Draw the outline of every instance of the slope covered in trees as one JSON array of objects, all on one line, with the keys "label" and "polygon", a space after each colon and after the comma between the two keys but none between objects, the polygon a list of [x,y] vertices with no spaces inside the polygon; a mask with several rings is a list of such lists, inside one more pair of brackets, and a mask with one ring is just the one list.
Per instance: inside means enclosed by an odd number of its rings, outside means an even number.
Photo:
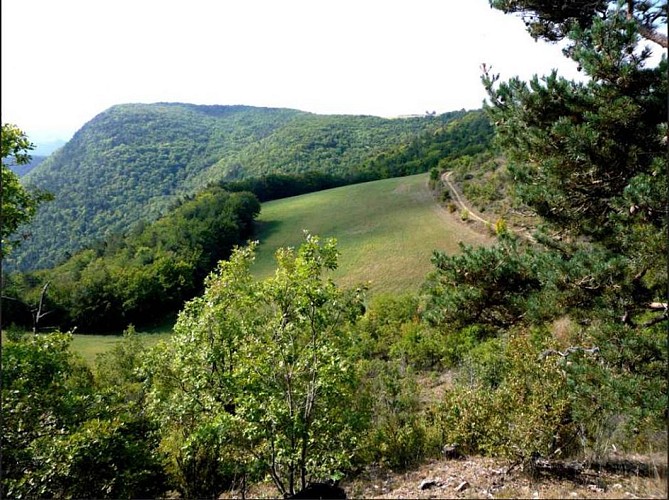
[{"label": "slope covered in trees", "polygon": [[[19,269],[32,269],[54,265],[68,254],[109,234],[124,230],[141,219],[153,220],[163,213],[182,196],[195,193],[207,184],[275,174],[298,175],[313,171],[348,179],[353,171],[359,176],[369,170],[383,171],[384,154],[395,155],[429,133],[470,144],[469,134],[457,134],[454,129],[444,130],[448,125],[468,114],[462,111],[436,116],[406,119],[385,119],[367,116],[323,116],[293,110],[258,108],[243,106],[200,106],[185,104],[128,104],[113,107],[97,116],[78,131],[69,143],[57,151],[26,177],[26,183],[48,189],[54,196],[54,202],[43,208],[27,229],[32,235],[31,242],[14,255],[10,265]],[[461,125],[467,130],[472,125],[465,121]],[[413,164],[411,173],[422,167]]]},{"label": "slope covered in trees", "polygon": [[159,323],[182,307],[183,303],[201,291],[204,278],[220,260],[228,257],[234,245],[244,244],[253,233],[253,221],[260,211],[260,204],[251,193],[230,193],[218,187],[213,187],[184,202],[167,215],[150,224],[139,224],[123,237],[114,235],[94,246],[79,252],[55,268],[29,273],[15,273],[6,278],[3,295],[13,298],[2,303],[4,323],[33,327],[35,331],[46,327],[66,329],[75,327],[87,332],[100,332],[120,331],[130,323],[141,326]]}]

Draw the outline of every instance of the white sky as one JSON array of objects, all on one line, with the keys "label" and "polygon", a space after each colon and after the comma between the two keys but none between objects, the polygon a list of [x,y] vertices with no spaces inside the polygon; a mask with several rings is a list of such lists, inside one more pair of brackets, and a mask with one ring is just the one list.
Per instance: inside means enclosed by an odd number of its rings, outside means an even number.
[{"label": "white sky", "polygon": [[519,19],[491,9],[486,0],[188,0],[1,0],[2,123],[16,123],[35,142],[68,138],[89,120],[114,104],[133,102],[186,102],[200,104],[238,104],[293,108],[318,113],[367,114],[390,117],[398,115],[480,108],[485,96],[480,80],[480,64],[485,62],[506,79],[518,75],[525,78],[557,68],[569,79],[580,76],[556,46],[532,41]]}]

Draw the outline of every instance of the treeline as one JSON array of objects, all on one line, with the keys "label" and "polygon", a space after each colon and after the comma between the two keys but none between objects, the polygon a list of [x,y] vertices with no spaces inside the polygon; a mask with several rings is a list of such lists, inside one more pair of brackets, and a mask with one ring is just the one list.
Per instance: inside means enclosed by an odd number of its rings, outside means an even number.
[{"label": "treeline", "polygon": [[336,174],[318,171],[310,171],[302,173],[275,173],[233,181],[224,181],[219,184],[229,191],[248,191],[256,195],[261,202],[284,198],[357,183],[422,173],[454,160],[474,157],[489,150],[493,135],[493,129],[487,116],[481,112],[470,112],[436,130],[421,134],[407,145],[380,154],[373,159],[343,174]]},{"label": "treeline", "polygon": [[7,281],[8,295],[16,299],[5,302],[5,322],[34,328],[56,325],[62,328],[77,327],[86,332],[119,331],[129,324],[146,325],[164,320],[166,313],[178,310],[184,301],[199,292],[204,278],[220,259],[226,258],[234,245],[245,241],[252,234],[252,221],[259,211],[259,203],[355,183],[425,172],[441,162],[462,158],[488,148],[492,135],[489,121],[482,112],[466,113],[438,129],[420,135],[406,146],[382,154],[346,174],[336,174],[318,171],[291,174],[279,173],[215,184],[194,198],[175,202],[170,213],[152,225],[142,220],[124,235],[117,229],[101,242],[70,256],[56,268],[12,275]]},{"label": "treeline", "polygon": [[52,269],[23,274],[15,273],[6,278],[4,295],[15,299],[3,301],[3,321],[37,329],[54,326],[64,329],[76,327],[85,332],[119,331],[129,324],[146,325],[163,321],[166,316],[179,310],[184,302],[201,291],[203,280],[219,260],[227,258],[235,245],[245,243],[252,234],[254,218],[260,213],[259,201],[250,193],[231,193],[219,187],[211,187],[193,198],[182,202],[169,214],[152,224],[140,223],[124,235],[113,235],[96,245],[72,256],[62,264]]},{"label": "treeline", "polygon": [[435,130],[426,132],[418,136],[408,144],[380,154],[371,161],[354,170],[353,175],[366,180],[372,180],[410,175],[426,172],[438,166],[440,161],[450,161],[467,156],[475,156],[489,149],[493,135],[493,129],[489,119],[483,111],[474,111],[461,115],[457,119],[444,124]]}]

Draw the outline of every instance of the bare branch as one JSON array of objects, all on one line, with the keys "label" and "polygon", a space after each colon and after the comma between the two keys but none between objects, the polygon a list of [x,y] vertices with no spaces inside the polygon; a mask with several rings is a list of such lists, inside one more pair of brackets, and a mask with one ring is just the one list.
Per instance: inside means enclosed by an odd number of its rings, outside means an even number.
[{"label": "bare branch", "polygon": [[558,355],[564,358],[565,357],[576,352],[583,352],[589,354],[598,354],[600,351],[599,347],[596,346],[591,348],[587,348],[579,346],[573,346],[568,348],[563,352],[552,349],[545,350],[538,359],[543,360],[551,355]]},{"label": "bare branch", "polygon": [[669,41],[667,35],[659,32],[645,25],[639,24],[638,26],[639,34],[643,37],[659,45],[665,49],[669,47]]}]

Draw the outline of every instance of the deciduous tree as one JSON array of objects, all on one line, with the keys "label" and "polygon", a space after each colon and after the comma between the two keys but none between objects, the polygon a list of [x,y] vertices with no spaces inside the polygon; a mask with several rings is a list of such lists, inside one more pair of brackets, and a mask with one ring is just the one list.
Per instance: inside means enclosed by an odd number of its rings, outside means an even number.
[{"label": "deciduous tree", "polygon": [[45,193],[37,191],[30,192],[20,182],[17,175],[10,170],[9,166],[27,164],[30,160],[29,151],[35,147],[29,140],[24,132],[15,125],[11,124],[2,124],[1,141],[1,156],[2,160],[0,190],[1,205],[0,224],[0,235],[1,239],[0,258],[4,256],[11,247],[21,240],[9,240],[10,236],[14,235],[18,228],[32,219],[35,214],[39,204],[50,197]]},{"label": "deciduous tree", "polygon": [[[334,241],[321,242],[317,236],[307,235],[306,240],[298,249],[287,248],[277,251],[278,268],[274,277],[258,283],[250,274],[254,245],[238,249],[208,278],[205,294],[189,303],[179,317],[173,341],[156,354],[155,360],[147,367],[152,384],[152,409],[165,423],[166,446],[173,435],[180,435],[187,445],[173,452],[175,473],[182,478],[182,488],[187,495],[195,494],[193,479],[210,484],[209,490],[197,494],[218,494],[234,474],[250,474],[254,470],[269,474],[281,494],[293,494],[312,480],[333,478],[349,464],[365,413],[356,409],[356,375],[347,357],[349,336],[345,325],[361,314],[360,293],[341,290],[322,274],[336,267],[338,254]],[[186,464],[198,467],[207,477],[187,478]],[[215,453],[207,458],[202,453],[205,441]]]}]

